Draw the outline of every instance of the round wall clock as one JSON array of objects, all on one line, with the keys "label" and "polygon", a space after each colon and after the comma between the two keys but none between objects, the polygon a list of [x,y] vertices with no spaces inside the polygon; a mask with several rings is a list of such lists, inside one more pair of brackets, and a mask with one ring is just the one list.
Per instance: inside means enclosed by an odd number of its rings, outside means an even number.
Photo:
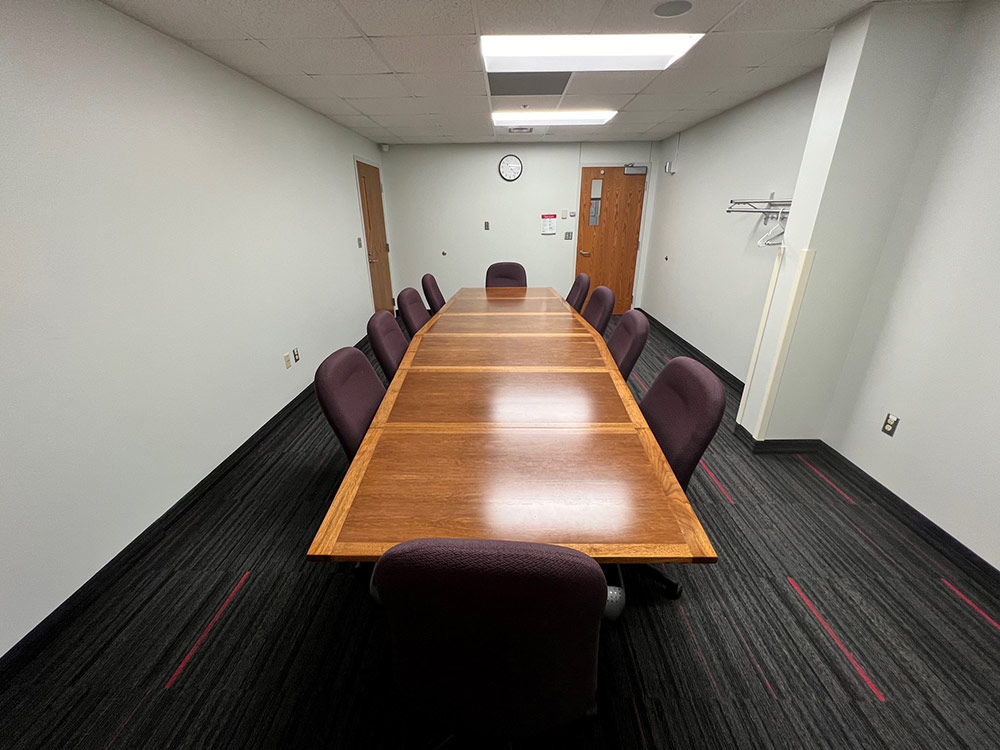
[{"label": "round wall clock", "polygon": [[512,182],[519,178],[522,172],[523,166],[519,157],[513,154],[509,154],[502,157],[499,163],[499,174],[505,181]]}]

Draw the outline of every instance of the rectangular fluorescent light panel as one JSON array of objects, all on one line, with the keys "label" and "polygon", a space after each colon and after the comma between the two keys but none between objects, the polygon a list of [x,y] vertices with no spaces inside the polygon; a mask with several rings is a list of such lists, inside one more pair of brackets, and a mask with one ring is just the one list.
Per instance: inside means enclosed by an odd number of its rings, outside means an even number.
[{"label": "rectangular fluorescent light panel", "polygon": [[493,112],[492,117],[494,125],[500,127],[526,126],[591,125],[604,125],[618,113],[614,110],[571,110],[543,111],[521,110],[523,111]]},{"label": "rectangular fluorescent light panel", "polygon": [[634,34],[606,35],[485,35],[481,37],[481,50],[487,72],[612,71],[645,70],[663,70],[682,56],[702,38],[704,34]]}]

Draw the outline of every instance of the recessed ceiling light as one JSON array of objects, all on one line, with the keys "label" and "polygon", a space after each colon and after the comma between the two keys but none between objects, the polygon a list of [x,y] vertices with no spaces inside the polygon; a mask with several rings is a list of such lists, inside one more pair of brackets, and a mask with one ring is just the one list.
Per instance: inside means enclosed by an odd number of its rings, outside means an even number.
[{"label": "recessed ceiling light", "polygon": [[653,12],[657,17],[666,18],[676,17],[688,12],[692,7],[692,3],[687,0],[672,0],[662,3],[654,8]]},{"label": "recessed ceiling light", "polygon": [[578,110],[534,111],[523,110],[506,112],[492,112],[493,125],[500,127],[578,125],[603,125],[613,118],[618,112],[613,110]]},{"label": "recessed ceiling light", "polygon": [[645,70],[663,70],[682,56],[705,35],[701,34],[638,34],[594,35],[535,35],[481,36],[481,50],[487,72],[604,71]]}]

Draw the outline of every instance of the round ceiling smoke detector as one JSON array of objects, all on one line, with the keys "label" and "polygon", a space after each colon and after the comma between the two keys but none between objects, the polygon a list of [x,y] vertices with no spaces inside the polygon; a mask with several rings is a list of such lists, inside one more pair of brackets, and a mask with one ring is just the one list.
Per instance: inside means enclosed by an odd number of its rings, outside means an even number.
[{"label": "round ceiling smoke detector", "polygon": [[661,18],[673,18],[684,14],[691,10],[693,4],[687,0],[672,0],[658,5],[653,9],[654,15]]}]

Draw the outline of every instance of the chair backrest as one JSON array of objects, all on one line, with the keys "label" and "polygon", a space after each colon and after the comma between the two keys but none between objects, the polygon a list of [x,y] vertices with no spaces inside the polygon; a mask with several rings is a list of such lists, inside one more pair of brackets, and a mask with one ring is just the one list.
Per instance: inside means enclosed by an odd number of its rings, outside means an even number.
[{"label": "chair backrest", "polygon": [[391,632],[394,670],[401,697],[454,728],[507,736],[524,736],[577,719],[595,706],[599,631],[607,595],[607,582],[599,565],[583,553],[563,547],[536,543],[463,539],[419,539],[399,544],[387,551],[375,565],[372,583],[387,613]]},{"label": "chair backrest", "polygon": [[580,272],[577,276],[566,298],[566,302],[572,306],[577,312],[581,311],[583,303],[587,296],[590,286],[590,279],[588,274]]},{"label": "chair backrest", "polygon": [[640,409],[682,488],[686,488],[691,476],[721,423],[726,403],[724,387],[719,379],[705,366],[690,358],[676,357],[666,364],[640,403]]},{"label": "chair backrest", "polygon": [[599,333],[603,336],[613,311],[615,303],[615,296],[613,291],[605,286],[598,286],[594,291],[582,315],[585,320]]},{"label": "chair backrest", "polygon": [[485,287],[527,287],[526,271],[521,264],[513,262],[501,262],[492,264],[488,268],[486,274]]},{"label": "chair backrest", "polygon": [[397,305],[404,323],[411,337],[430,320],[430,316],[419,293],[414,288],[408,287],[400,291],[397,297]]},{"label": "chair backrest", "polygon": [[436,314],[445,304],[445,299],[440,290],[435,278],[432,274],[428,273],[422,277],[421,282],[425,297],[430,308],[432,314]]},{"label": "chair backrest", "polygon": [[622,376],[627,380],[637,360],[641,354],[648,338],[649,324],[648,320],[642,312],[632,309],[623,314],[607,345],[615,361],[618,365]]},{"label": "chair backrest", "polygon": [[364,353],[353,347],[345,347],[328,356],[317,369],[314,382],[318,399],[325,414],[348,456],[353,458],[357,451],[385,394],[385,387]]},{"label": "chair backrest", "polygon": [[376,312],[369,320],[367,326],[367,333],[371,347],[386,377],[391,381],[395,374],[408,348],[408,343],[397,322],[393,315],[385,310]]}]

